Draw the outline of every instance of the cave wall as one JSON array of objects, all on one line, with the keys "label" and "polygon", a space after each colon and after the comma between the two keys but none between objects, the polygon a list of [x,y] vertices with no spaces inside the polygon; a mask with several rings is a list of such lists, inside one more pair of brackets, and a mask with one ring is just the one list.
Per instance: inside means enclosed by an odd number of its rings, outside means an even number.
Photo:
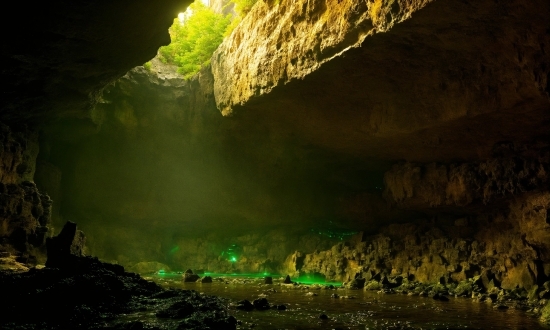
[{"label": "cave wall", "polygon": [[[43,175],[37,179],[38,184],[46,187],[55,181],[59,186],[47,188],[59,194],[58,206],[60,215],[54,218],[54,227],[60,228],[65,220],[76,221],[88,236],[89,251],[105,259],[119,261],[127,265],[143,261],[156,261],[177,269],[199,265],[203,269],[211,252],[202,251],[192,243],[199,237],[222,232],[217,241],[209,240],[211,246],[224,246],[241,237],[272,229],[288,231],[288,236],[274,267],[278,269],[285,256],[301,246],[300,233],[352,230],[362,223],[369,223],[372,229],[388,219],[395,219],[399,212],[389,209],[382,197],[382,164],[371,170],[362,168],[362,163],[318,150],[312,150],[298,141],[279,136],[277,129],[264,124],[243,128],[239,120],[228,120],[220,115],[215,105],[212,89],[213,84],[211,72],[207,68],[190,81],[186,81],[171,67],[153,59],[152,71],[139,66],[103,91],[102,100],[90,113],[92,120],[61,120],[45,128],[42,135],[43,149],[48,151],[39,157],[40,172],[53,171],[51,175]],[[275,258],[264,251],[250,256],[252,265]],[[259,268],[243,262],[242,271]],[[358,197],[349,192],[359,188],[364,192]],[[168,254],[176,245],[181,250],[174,255]],[[243,245],[252,250],[254,244],[249,242]],[[356,173],[366,173],[365,177],[358,179]],[[371,201],[365,208],[360,201]],[[271,244],[280,245],[275,239]]]},{"label": "cave wall", "polygon": [[[164,72],[127,71],[151,58],[159,46],[167,42],[167,29],[185,1],[139,2],[48,3],[57,14],[49,17],[36,10],[30,16],[44,28],[35,33],[24,27],[5,39],[1,54],[7,69],[1,75],[6,89],[0,120],[10,125],[2,130],[2,204],[5,242],[21,227],[20,251],[26,249],[37,228],[45,228],[50,213],[57,228],[66,220],[76,221],[89,233],[91,250],[112,260],[151,259],[172,262],[167,253],[180,244],[197,258],[187,258],[181,253],[174,263],[201,266],[215,255],[199,250],[211,241],[199,239],[216,230],[237,237],[249,237],[242,231],[277,225],[288,228],[336,225],[375,233],[381,224],[410,222],[382,229],[380,235],[340,245],[323,252],[299,251],[300,267],[289,257],[289,272],[319,272],[331,278],[343,280],[382,273],[412,275],[423,281],[455,281],[479,274],[489,274],[504,287],[530,287],[548,277],[548,144],[550,128],[549,91],[550,4],[546,1],[375,1],[357,2],[349,1],[298,1],[260,2],[213,56],[212,65],[188,82]],[[36,179],[39,190],[54,196],[54,208],[49,212],[48,198],[31,183],[38,129],[20,130],[20,123],[42,124]],[[285,253],[269,254],[265,248],[245,268],[260,269],[256,261]],[[289,236],[284,252],[303,244],[294,236]],[[250,247],[260,243],[250,238]]]},{"label": "cave wall", "polygon": [[[2,137],[0,161],[1,211],[2,230],[0,247],[20,254],[22,258],[30,254],[37,257],[45,236],[52,227],[51,218],[57,226],[62,220],[59,203],[62,197],[60,168],[49,162],[51,145],[45,143],[40,132],[44,127],[60,118],[73,118],[77,124],[64,132],[65,136],[71,135],[70,131],[93,127],[89,121],[90,110],[98,102],[101,88],[122,76],[130,69],[145,62],[156,54],[158,47],[169,43],[168,29],[178,12],[185,10],[190,1],[164,0],[153,3],[148,1],[92,1],[75,3],[71,1],[59,0],[34,4],[30,9],[27,3],[18,2],[10,4],[10,20],[4,20],[2,26],[5,33],[2,39],[0,58],[5,65],[0,76],[4,88],[0,106],[0,122]],[[35,175],[35,163],[40,148],[39,165]],[[56,201],[52,208],[50,196]],[[36,178],[38,185],[32,183]]]},{"label": "cave wall", "polygon": [[221,45],[212,59],[216,102],[222,114],[249,118],[250,122],[267,121],[279,123],[281,132],[290,130],[299,139],[315,146],[362,158],[426,162],[466,161],[490,157],[494,145],[506,141],[528,144],[548,140],[549,122],[549,40],[548,34],[550,9],[547,1],[526,2],[522,1],[369,1],[365,2],[337,1],[301,1],[290,3],[256,6],[240,27]]},{"label": "cave wall", "polygon": [[16,130],[0,123],[0,251],[17,254],[21,261],[30,263],[43,262],[43,247],[46,237],[49,233],[50,216],[52,201],[48,195],[40,192],[32,180],[35,170],[36,159],[38,152],[38,134],[33,130],[26,127],[21,127]]},{"label": "cave wall", "polygon": [[369,236],[362,234],[346,243],[340,243],[327,250],[308,254],[298,251],[287,258],[287,269],[289,273],[299,275],[319,273],[333,280],[349,282],[357,277],[372,280],[375,276],[390,277],[401,276],[424,283],[457,283],[483,274],[485,288],[489,289],[489,282],[493,280],[490,286],[510,290],[517,287],[528,290],[537,285],[541,286],[550,278],[550,224],[548,219],[550,195],[547,191],[525,193],[510,200],[502,207],[489,211],[459,214],[440,211],[411,223],[390,225],[381,229],[379,234]]}]

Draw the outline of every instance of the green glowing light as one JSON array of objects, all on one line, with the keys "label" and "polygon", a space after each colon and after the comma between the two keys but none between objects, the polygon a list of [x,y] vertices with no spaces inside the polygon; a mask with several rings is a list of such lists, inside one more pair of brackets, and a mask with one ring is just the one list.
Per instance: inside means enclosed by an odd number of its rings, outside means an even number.
[{"label": "green glowing light", "polygon": [[169,252],[169,254],[173,255],[174,254],[179,250],[179,246],[176,246],[172,248]]},{"label": "green glowing light", "polygon": [[233,263],[238,261],[237,260],[242,252],[242,248],[236,244],[232,244],[232,245],[222,252],[221,255],[223,257],[228,261]]}]

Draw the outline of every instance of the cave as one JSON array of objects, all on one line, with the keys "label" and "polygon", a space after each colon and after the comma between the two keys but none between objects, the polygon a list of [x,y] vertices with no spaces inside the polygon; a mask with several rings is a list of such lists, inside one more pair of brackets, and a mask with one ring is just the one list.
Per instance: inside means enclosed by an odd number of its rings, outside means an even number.
[{"label": "cave", "polygon": [[[0,329],[510,329],[546,329],[550,327],[550,5],[546,0],[294,0],[256,0],[194,74],[183,75],[174,65],[159,59],[159,49],[171,43],[169,28],[192,0],[76,1],[56,0],[29,8],[27,3],[12,3],[12,26],[5,26],[1,53],[3,90],[0,108],[0,239]],[[237,1],[211,0],[203,4],[221,15],[235,15]]]}]

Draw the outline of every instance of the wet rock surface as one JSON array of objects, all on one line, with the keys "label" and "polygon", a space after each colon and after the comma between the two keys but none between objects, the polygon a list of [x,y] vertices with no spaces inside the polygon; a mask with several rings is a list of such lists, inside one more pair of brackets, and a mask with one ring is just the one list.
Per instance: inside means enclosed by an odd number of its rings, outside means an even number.
[{"label": "wet rock surface", "polygon": [[[10,267],[0,267],[0,289],[3,298],[8,303],[2,311],[3,316],[0,320],[0,329],[130,329],[161,329],[153,320],[146,324],[139,322],[126,322],[118,319],[121,315],[142,312],[153,312],[158,319],[169,319],[174,321],[161,327],[165,329],[235,329],[236,320],[228,316],[224,300],[187,290],[166,290],[134,273],[126,272],[123,266],[101,262],[96,258],[83,256],[84,236],[74,223],[68,221],[59,235],[48,239],[48,259],[45,267],[34,267],[27,271]],[[4,252],[0,261],[4,262],[12,256]]]},{"label": "wet rock surface", "polygon": [[[104,263],[90,257],[75,257],[64,268],[56,268],[32,269],[26,273],[14,274],[0,273],[0,288],[9,303],[5,306],[0,324],[0,329],[23,329],[30,328],[53,329],[127,329],[131,325],[126,322],[116,320],[120,315],[147,311],[156,313],[156,317],[177,320],[170,324],[172,329],[234,329],[236,321],[228,317],[223,299],[205,296],[193,291],[177,290],[166,291],[154,283],[145,280],[135,273],[125,272],[122,266]],[[153,323],[142,325],[147,329],[160,329]]]},{"label": "wet rock surface", "polygon": [[[205,286],[199,283],[182,283],[175,274],[172,280],[163,276],[157,278],[163,286],[172,287],[194,288],[207,293],[220,295],[229,298],[233,301],[229,306],[229,312],[239,319],[237,329],[277,329],[293,327],[303,329],[376,329],[434,329],[457,328],[494,329],[527,326],[536,329],[543,328],[533,316],[539,314],[546,301],[527,301],[524,290],[501,290],[484,293],[478,285],[480,279],[473,279],[455,285],[425,284],[392,276],[378,279],[379,290],[366,290],[350,289],[339,285],[303,284],[296,280],[294,284],[285,284],[283,276],[274,279],[274,284],[265,286],[261,278],[230,278],[226,277],[214,278],[214,283]],[[270,309],[256,309],[251,300],[265,301],[269,303]],[[518,318],[514,321],[501,320],[505,312],[507,318]],[[321,314],[328,316],[326,320],[318,319]],[[456,292],[462,292],[462,296],[457,296]],[[342,299],[335,303],[334,298]],[[493,315],[486,319],[487,314]]]}]

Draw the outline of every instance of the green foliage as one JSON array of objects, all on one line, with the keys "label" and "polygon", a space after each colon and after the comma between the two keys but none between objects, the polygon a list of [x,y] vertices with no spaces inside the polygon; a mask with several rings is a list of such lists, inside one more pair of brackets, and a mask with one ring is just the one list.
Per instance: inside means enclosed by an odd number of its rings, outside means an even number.
[{"label": "green foliage", "polygon": [[190,7],[192,14],[182,23],[177,17],[169,30],[172,41],[170,45],[159,48],[159,54],[161,61],[178,65],[178,72],[189,78],[199,71],[201,67],[208,64],[213,53],[221,43],[228,27],[231,23],[231,19],[230,15],[225,16],[217,13],[207,7],[200,1],[195,1]]},{"label": "green foliage", "polygon": [[151,71],[152,65],[151,61],[149,61],[145,63],[144,62],[143,67],[149,71]]},{"label": "green foliage", "polygon": [[242,20],[242,18],[238,16],[236,17],[234,17],[229,25],[228,25],[224,34],[224,38],[225,37],[229,36],[232,32],[239,24]]},{"label": "green foliage", "polygon": [[258,0],[234,0],[232,1],[235,5],[235,11],[242,17],[246,16],[246,14],[250,11],[253,6]]}]

